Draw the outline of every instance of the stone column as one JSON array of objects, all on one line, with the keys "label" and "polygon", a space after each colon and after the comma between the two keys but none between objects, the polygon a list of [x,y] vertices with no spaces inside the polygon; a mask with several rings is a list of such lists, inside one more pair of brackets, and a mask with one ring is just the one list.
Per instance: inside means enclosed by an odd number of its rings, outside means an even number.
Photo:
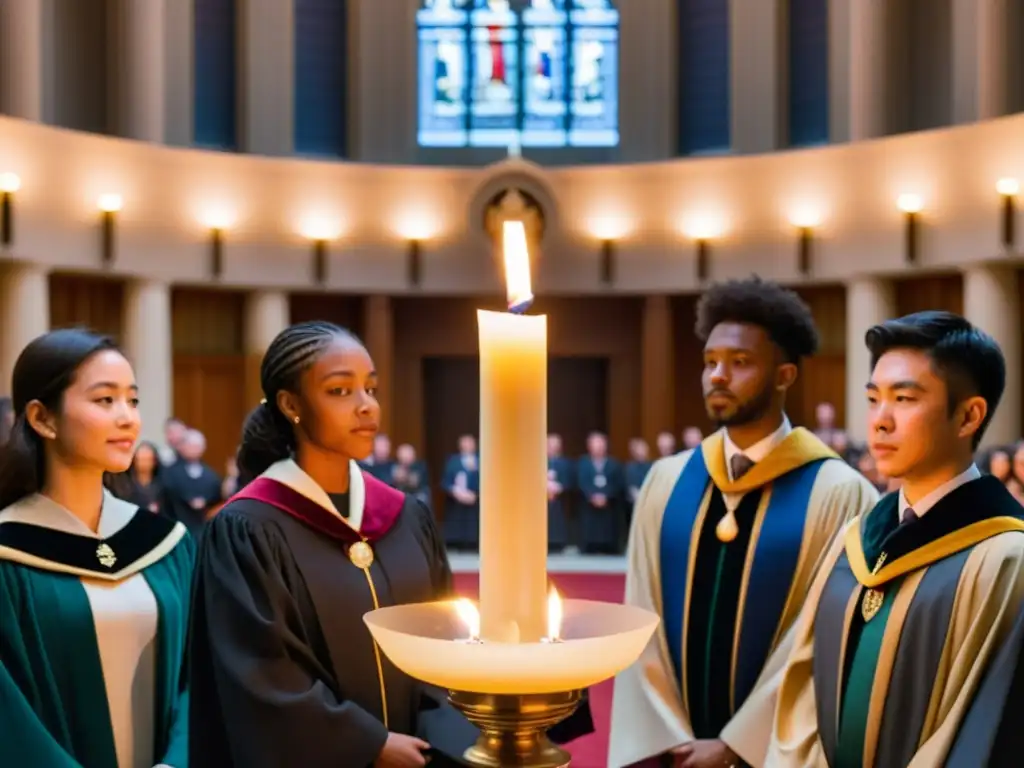
[{"label": "stone column", "polygon": [[886,115],[888,51],[885,0],[829,0],[829,67],[830,129],[832,142],[857,141],[886,135]]},{"label": "stone column", "polygon": [[276,291],[257,291],[249,294],[246,299],[245,312],[245,407],[246,411],[254,407],[263,397],[260,381],[260,368],[263,356],[273,339],[290,324],[290,303],[287,293]]},{"label": "stone column", "polygon": [[294,0],[239,0],[240,65],[240,116],[242,149],[249,153],[280,156],[292,154],[294,145]]},{"label": "stone column", "polygon": [[671,303],[668,296],[656,295],[645,298],[642,325],[642,380],[641,419],[642,435],[651,445],[653,456],[654,442],[659,432],[666,430],[675,432],[675,353],[673,335],[673,320]]},{"label": "stone column", "polygon": [[896,308],[894,287],[891,281],[879,278],[859,277],[847,283],[846,318],[846,429],[852,442],[865,442],[867,435],[867,413],[865,387],[871,375],[870,356],[864,344],[865,333],[872,326],[895,316]]},{"label": "stone column", "polygon": [[193,143],[194,97],[193,81],[194,75],[193,39],[194,35],[194,2],[164,1],[163,43],[164,65],[164,143],[176,146],[189,146]]},{"label": "stone column", "polygon": [[170,287],[165,283],[154,280],[135,280],[126,285],[123,326],[124,330],[124,349],[133,366],[140,393],[140,411],[142,419],[142,438],[158,444],[163,444],[163,428],[166,420],[174,414],[173,395],[173,353]]},{"label": "stone column", "polygon": [[366,298],[364,309],[364,341],[373,360],[379,377],[378,398],[381,409],[380,431],[384,433],[390,434],[394,419],[393,409],[394,375],[394,322],[393,305],[390,297],[385,295],[373,295]]},{"label": "stone column", "polygon": [[156,143],[164,143],[166,105],[165,0],[115,0],[109,7],[114,35],[114,42],[110,49],[115,123],[116,133],[125,138]]},{"label": "stone column", "polygon": [[781,145],[783,124],[782,83],[786,73],[783,65],[785,40],[783,14],[789,4],[778,0],[763,0],[753,3],[748,0],[730,0],[731,148],[738,153],[760,153],[773,151]]},{"label": "stone column", "polygon": [[44,67],[46,44],[44,33],[44,0],[6,0],[0,3],[0,70],[3,74],[3,85],[0,89],[0,109],[4,114],[28,120],[44,121]]},{"label": "stone column", "polygon": [[11,395],[11,381],[15,362],[25,346],[35,338],[47,332],[50,328],[49,283],[46,271],[34,265],[15,265],[4,269],[0,268],[0,395]]},{"label": "stone column", "polygon": [[960,123],[991,119],[1005,114],[1008,109],[1008,58],[1006,25],[1010,23],[1009,0],[952,0],[953,116],[955,122]]},{"label": "stone column", "polygon": [[1009,267],[986,265],[976,265],[965,270],[963,282],[964,314],[970,321],[993,337],[1000,346],[1006,359],[1006,386],[1001,402],[987,431],[983,444],[992,445],[1007,444],[1019,439],[1023,428],[1021,408],[1022,366],[1024,362],[1022,355],[1022,335],[1019,291],[1016,271]]}]

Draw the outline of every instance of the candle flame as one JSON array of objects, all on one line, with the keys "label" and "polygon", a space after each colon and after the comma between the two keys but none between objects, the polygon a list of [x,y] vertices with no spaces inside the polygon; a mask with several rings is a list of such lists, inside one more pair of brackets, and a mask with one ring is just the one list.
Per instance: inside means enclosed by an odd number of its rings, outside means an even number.
[{"label": "candle flame", "polygon": [[480,634],[480,617],[478,609],[472,601],[466,598],[460,598],[455,603],[456,610],[460,618],[468,629],[471,641],[479,638]]},{"label": "candle flame", "polygon": [[563,603],[557,590],[552,586],[548,600],[548,639],[553,640],[560,639],[563,616]]},{"label": "candle flame", "polygon": [[525,226],[522,221],[515,220],[503,222],[503,252],[508,304],[510,311],[521,312],[528,308],[534,298],[531,283],[529,253]]}]

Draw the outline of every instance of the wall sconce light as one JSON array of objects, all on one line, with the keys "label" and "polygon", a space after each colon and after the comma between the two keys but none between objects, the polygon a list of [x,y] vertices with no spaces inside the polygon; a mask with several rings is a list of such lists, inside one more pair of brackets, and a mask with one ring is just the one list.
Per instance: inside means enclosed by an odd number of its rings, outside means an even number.
[{"label": "wall sconce light", "polygon": [[101,258],[104,265],[108,266],[113,262],[115,255],[115,233],[116,215],[123,207],[123,199],[119,194],[111,193],[105,193],[98,198],[97,205],[101,213]]},{"label": "wall sconce light", "polygon": [[17,175],[11,172],[0,174],[0,224],[0,241],[5,246],[9,246],[13,241],[13,202],[14,194],[20,189],[21,181]]},{"label": "wall sconce light", "polygon": [[710,270],[710,239],[707,237],[698,237],[696,240],[696,269],[698,282],[703,283],[708,279]]},{"label": "wall sconce light", "polygon": [[1002,199],[1002,242],[1005,247],[1010,248],[1014,246],[1015,240],[1016,198],[1020,192],[1020,185],[1017,179],[1011,178],[1003,178],[998,181],[996,188]]},{"label": "wall sconce light", "polygon": [[711,242],[723,234],[726,227],[725,221],[719,214],[704,214],[690,220],[684,227],[685,234],[695,242],[696,250],[696,275],[699,283],[704,283],[710,276]]},{"label": "wall sconce light", "polygon": [[312,242],[312,272],[315,283],[320,286],[324,286],[327,282],[329,267],[329,243],[340,236],[340,226],[328,218],[310,217],[303,223],[300,232]]},{"label": "wall sconce light", "polygon": [[211,273],[214,278],[219,278],[223,275],[224,257],[224,228],[215,226],[210,228],[210,267]]},{"label": "wall sconce light", "polygon": [[205,215],[204,222],[209,231],[210,241],[210,270],[212,277],[219,278],[223,275],[224,267],[225,232],[233,224],[234,218],[229,212],[222,210]]},{"label": "wall sconce light", "polygon": [[315,283],[321,286],[325,285],[327,280],[328,258],[328,241],[324,238],[315,238],[313,241],[313,275]]},{"label": "wall sconce light", "polygon": [[915,264],[918,258],[919,236],[919,225],[920,213],[923,209],[923,202],[920,196],[913,194],[901,194],[897,200],[897,206],[905,215],[905,260],[910,264]]},{"label": "wall sconce light", "polygon": [[792,216],[790,220],[792,225],[796,228],[798,233],[797,252],[798,269],[801,275],[806,276],[810,274],[812,266],[813,234],[814,230],[820,223],[819,217],[811,212],[802,212]]},{"label": "wall sconce light", "polygon": [[409,284],[414,287],[419,286],[421,280],[422,242],[419,238],[410,238],[408,241],[407,262],[408,276]]},{"label": "wall sconce light", "polygon": [[615,244],[614,240],[606,238],[601,240],[600,272],[601,282],[605,285],[610,285],[614,282],[615,274]]}]

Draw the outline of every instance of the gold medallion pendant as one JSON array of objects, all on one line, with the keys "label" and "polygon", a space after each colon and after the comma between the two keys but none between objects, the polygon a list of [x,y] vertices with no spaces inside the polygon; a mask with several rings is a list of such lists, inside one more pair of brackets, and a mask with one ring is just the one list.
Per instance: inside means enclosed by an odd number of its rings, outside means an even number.
[{"label": "gold medallion pendant", "polygon": [[[865,622],[869,622],[880,610],[884,601],[884,593],[880,590],[873,588],[868,588],[865,592],[861,604],[861,608],[862,616]],[[882,552],[877,561],[872,571],[872,575],[876,575],[881,569],[887,558],[887,552]]]},{"label": "gold medallion pendant", "polygon": [[96,557],[100,564],[107,568],[111,568],[115,565],[117,558],[113,549],[106,543],[101,543],[96,550]]},{"label": "gold medallion pendant", "polygon": [[360,541],[351,545],[349,549],[348,554],[350,561],[357,567],[364,570],[369,569],[374,560],[374,554],[371,546],[365,541]]},{"label": "gold medallion pendant", "polygon": [[732,511],[728,511],[718,523],[715,530],[717,538],[724,543],[728,543],[734,540],[737,536],[739,531],[738,527],[738,523]]}]

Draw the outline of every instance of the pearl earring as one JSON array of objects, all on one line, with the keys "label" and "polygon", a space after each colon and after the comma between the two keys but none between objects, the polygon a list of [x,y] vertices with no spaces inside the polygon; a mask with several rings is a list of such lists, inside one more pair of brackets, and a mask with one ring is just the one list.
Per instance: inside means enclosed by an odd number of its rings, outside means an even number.
[{"label": "pearl earring", "polygon": [[294,422],[295,424],[299,424],[300,420],[301,419],[297,416],[295,417],[294,418]]}]

